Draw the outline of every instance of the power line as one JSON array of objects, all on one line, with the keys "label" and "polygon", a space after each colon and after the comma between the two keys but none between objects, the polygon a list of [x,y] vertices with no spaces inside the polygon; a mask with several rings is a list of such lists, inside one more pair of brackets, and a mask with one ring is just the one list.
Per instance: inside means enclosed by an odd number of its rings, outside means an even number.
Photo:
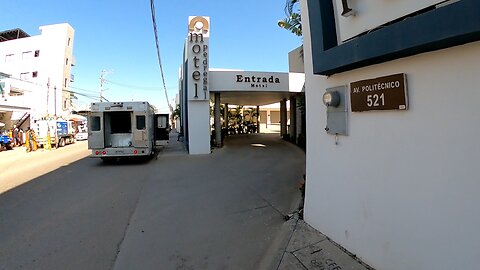
[{"label": "power line", "polygon": [[173,108],[170,103],[169,100],[165,81],[162,64],[161,65],[160,47],[159,49],[158,35],[155,12],[154,0],[150,0],[150,4],[152,20],[153,28],[154,30],[155,42],[157,53],[157,57],[160,68],[160,71],[162,79],[165,94],[167,103],[171,112],[173,112]]},{"label": "power line", "polygon": [[96,93],[94,94],[98,93],[98,91],[90,90],[85,89],[76,87],[70,86],[70,88],[83,91],[87,92]]},{"label": "power line", "polygon": [[110,80],[106,80],[107,82],[121,87],[130,88],[137,90],[155,91],[162,87],[160,86],[140,86],[132,85],[116,82]]},{"label": "power line", "polygon": [[87,94],[74,91],[69,90],[65,90],[65,89],[61,91],[65,92],[70,93],[72,94],[81,96],[86,97],[92,99],[99,100],[99,98],[95,96]]},{"label": "power line", "polygon": [[[39,83],[19,78],[12,76],[10,76],[6,79],[11,79],[22,82],[27,83],[41,87],[48,87],[48,83],[46,84]],[[63,92],[73,93],[73,94],[81,96],[95,100],[99,100],[100,99],[96,96],[90,95],[78,92],[65,89],[62,89]],[[74,89],[82,91],[94,93],[98,93],[98,91],[89,90],[81,88],[70,86],[71,89]],[[25,92],[33,92],[32,90],[26,89],[21,89]],[[102,98],[107,101],[109,101],[104,97]]]}]

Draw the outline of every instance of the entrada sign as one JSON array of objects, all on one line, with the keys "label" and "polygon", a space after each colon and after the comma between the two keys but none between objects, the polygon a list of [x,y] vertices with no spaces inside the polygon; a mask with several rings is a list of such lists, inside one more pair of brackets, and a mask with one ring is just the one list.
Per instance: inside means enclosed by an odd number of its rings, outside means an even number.
[{"label": "entrada sign", "polygon": [[246,76],[238,74],[236,76],[236,82],[239,83],[250,83],[250,87],[253,88],[267,88],[269,83],[274,84],[272,83],[279,84],[281,80],[277,77],[271,76],[267,77],[263,76],[256,76],[254,75],[250,76]]},{"label": "entrada sign", "polygon": [[376,110],[408,110],[408,104],[406,84],[406,75],[403,73],[371,79],[354,82],[351,83],[350,88],[350,93],[351,107],[353,112],[369,111]]}]

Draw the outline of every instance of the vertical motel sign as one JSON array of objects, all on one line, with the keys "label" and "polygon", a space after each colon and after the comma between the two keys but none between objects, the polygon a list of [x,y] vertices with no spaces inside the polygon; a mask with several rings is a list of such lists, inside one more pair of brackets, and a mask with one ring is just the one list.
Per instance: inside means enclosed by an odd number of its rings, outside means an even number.
[{"label": "vertical motel sign", "polygon": [[188,83],[188,100],[209,100],[209,57],[209,30],[210,24],[209,17],[195,16],[190,16],[189,18],[187,44],[188,66],[189,85]]}]

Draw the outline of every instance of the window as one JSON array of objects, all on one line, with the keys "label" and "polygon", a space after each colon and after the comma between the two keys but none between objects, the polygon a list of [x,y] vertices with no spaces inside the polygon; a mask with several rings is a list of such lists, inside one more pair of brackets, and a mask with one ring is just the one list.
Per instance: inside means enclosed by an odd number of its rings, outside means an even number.
[{"label": "window", "polygon": [[20,73],[20,80],[26,81],[30,79],[29,72],[23,72],[25,73]]},{"label": "window", "polygon": [[67,57],[66,60],[65,65],[68,66],[68,61],[69,61]]},{"label": "window", "polygon": [[39,57],[40,51],[41,50],[35,50],[34,57]]},{"label": "window", "polygon": [[131,116],[131,112],[126,111],[128,112],[113,112],[109,114],[110,118],[111,132],[112,134],[119,133],[130,133],[132,132],[131,127],[132,121]]},{"label": "window", "polygon": [[90,118],[91,127],[90,127],[92,131],[100,131],[101,129],[100,117],[98,116],[94,116]]},{"label": "window", "polygon": [[65,78],[64,81],[64,86],[66,89],[67,85],[67,78]]},{"label": "window", "polygon": [[146,126],[146,117],[143,115],[137,115],[136,118],[136,129],[139,130],[144,130]]},{"label": "window", "polygon": [[71,38],[69,37],[67,42],[67,46],[70,46]]},{"label": "window", "polygon": [[34,58],[33,57],[33,51],[25,51],[27,52],[23,52],[22,55],[22,60],[26,60]]},{"label": "window", "polygon": [[7,54],[5,57],[5,62],[13,62],[14,58],[14,54]]},{"label": "window", "polygon": [[167,128],[167,120],[168,118],[164,115],[160,115],[158,116],[157,117],[157,128]]},{"label": "window", "polygon": [[38,77],[38,71],[34,71],[33,73],[32,71],[32,78],[34,78]]}]

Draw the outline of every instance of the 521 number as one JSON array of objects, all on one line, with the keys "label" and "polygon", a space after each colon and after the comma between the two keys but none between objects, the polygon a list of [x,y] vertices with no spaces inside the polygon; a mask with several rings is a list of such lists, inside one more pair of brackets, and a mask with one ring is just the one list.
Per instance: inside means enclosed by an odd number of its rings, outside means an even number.
[{"label": "521 number", "polygon": [[376,94],[371,95],[367,95],[367,106],[369,107],[373,107],[384,106],[385,104],[384,92],[380,95]]}]

